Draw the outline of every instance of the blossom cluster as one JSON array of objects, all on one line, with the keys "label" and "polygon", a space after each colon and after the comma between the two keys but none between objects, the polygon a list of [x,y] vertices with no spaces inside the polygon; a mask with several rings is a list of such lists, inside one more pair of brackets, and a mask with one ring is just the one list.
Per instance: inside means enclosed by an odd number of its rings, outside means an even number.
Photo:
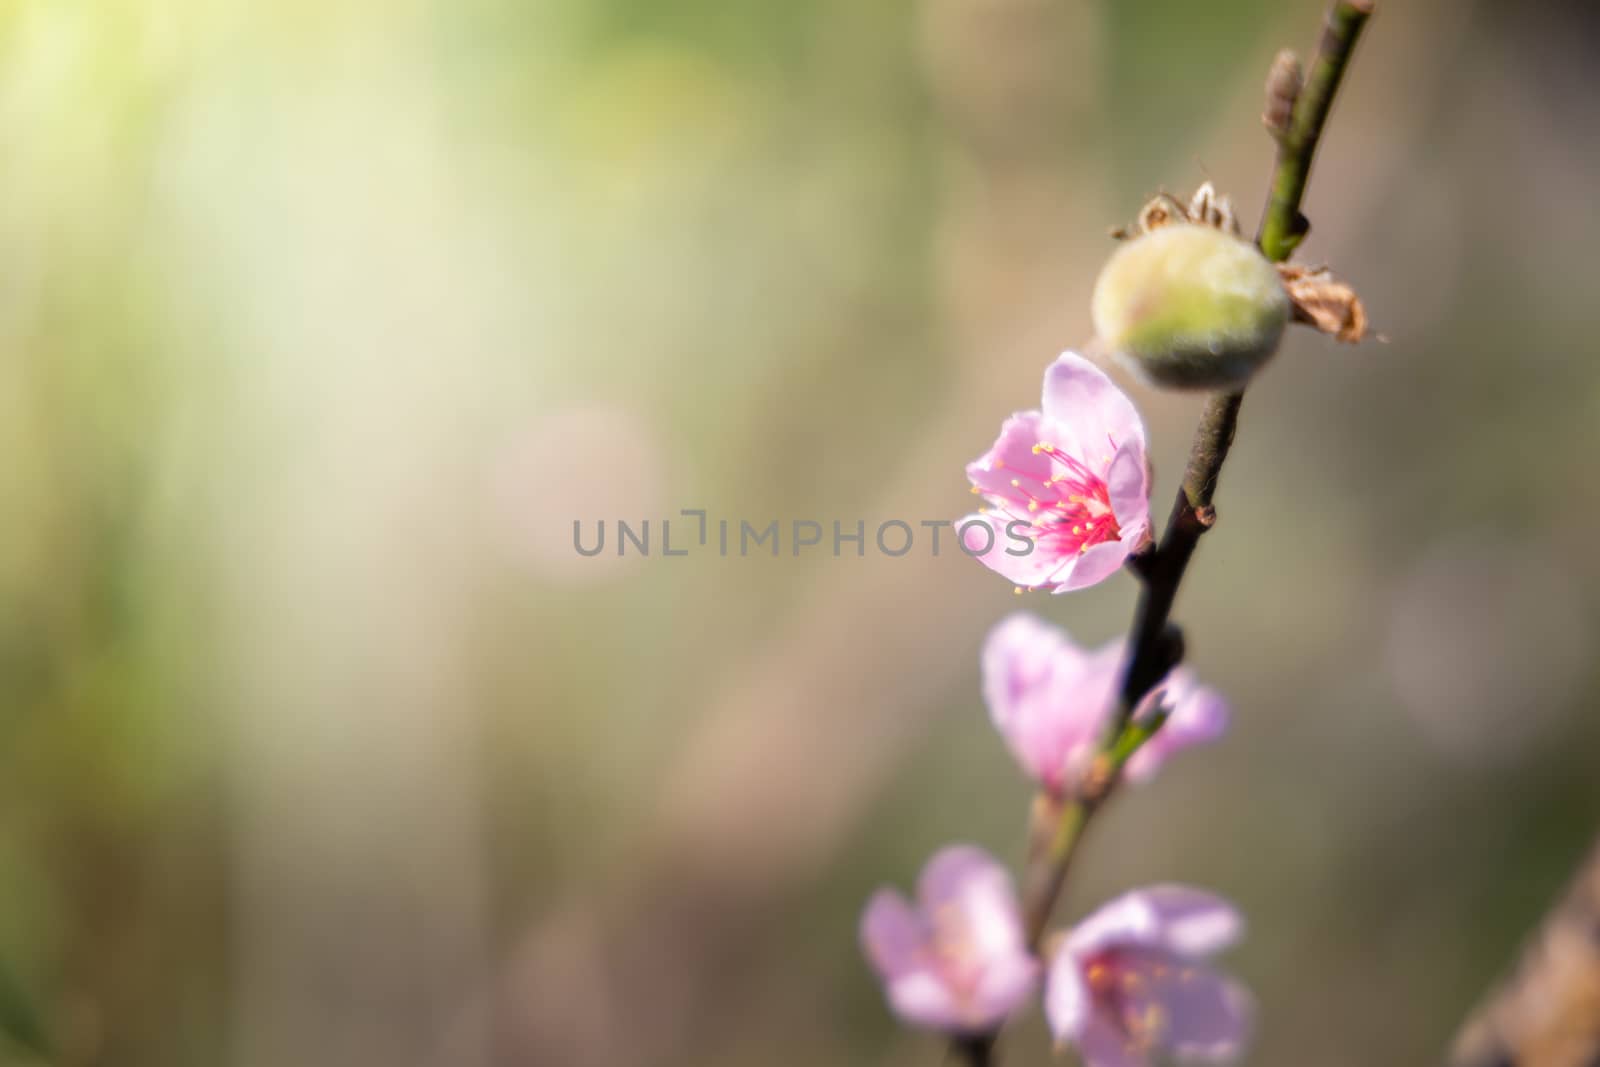
[{"label": "blossom cluster", "polygon": [[1243,920],[1225,900],[1201,890],[1170,884],[1133,890],[1100,907],[1061,938],[1048,964],[1042,965],[1027,948],[1009,873],[980,848],[959,844],[937,852],[922,872],[915,906],[894,890],[882,889],[868,903],[860,933],[869,960],[884,980],[892,1009],[906,1023],[956,1034],[984,1034],[996,1028],[1034,992],[1043,969],[1045,1016],[1058,1041],[1074,1044],[1090,1067],[1139,1067],[1160,1049],[1188,1058],[1222,1059],[1238,1054],[1248,1034],[1253,1003],[1241,985],[1210,966],[1209,958],[1237,941]]},{"label": "blossom cluster", "polygon": [[[1133,890],[1099,908],[1063,933],[1031,945],[1010,873],[980,848],[959,844],[938,852],[923,869],[914,903],[890,888],[875,893],[862,916],[860,934],[865,955],[883,982],[890,1007],[904,1023],[957,1036],[991,1035],[1041,988],[1046,1018],[1059,1043],[1074,1045],[1088,1067],[1141,1067],[1157,1054],[1219,1061],[1239,1054],[1250,1031],[1251,1000],[1242,987],[1213,968],[1209,960],[1241,937],[1243,920],[1229,903],[1203,890],[1167,884]],[[1021,523],[1037,549],[1023,558],[993,551],[974,555],[1021,588],[1075,591],[1106,579],[1150,544],[1149,475],[1144,427],[1131,400],[1094,364],[1069,350],[1047,369],[1040,409],[1007,418],[994,445],[966,470],[985,506],[962,523],[987,523],[997,531]],[[1035,616],[1019,612],[992,628],[982,653],[982,690],[991,721],[1024,772],[1055,805],[1070,801],[1119,725],[1133,731],[1137,743],[1118,768],[1132,782],[1148,781],[1176,752],[1221,738],[1229,722],[1227,702],[1182,666],[1169,671],[1124,721],[1118,706],[1126,652],[1124,641],[1089,650]]]}]

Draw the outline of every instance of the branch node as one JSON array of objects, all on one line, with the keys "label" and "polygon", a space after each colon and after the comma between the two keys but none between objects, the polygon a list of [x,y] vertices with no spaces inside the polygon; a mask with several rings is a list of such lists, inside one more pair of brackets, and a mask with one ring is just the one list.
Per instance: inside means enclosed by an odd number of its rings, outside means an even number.
[{"label": "branch node", "polygon": [[1102,752],[1096,756],[1085,774],[1080,788],[1079,797],[1080,801],[1092,809],[1105,799],[1115,781],[1118,768],[1106,753]]},{"label": "branch node", "polygon": [[1155,579],[1158,559],[1153,540],[1145,544],[1139,551],[1129,556],[1127,560],[1127,566],[1143,581],[1147,583]]}]

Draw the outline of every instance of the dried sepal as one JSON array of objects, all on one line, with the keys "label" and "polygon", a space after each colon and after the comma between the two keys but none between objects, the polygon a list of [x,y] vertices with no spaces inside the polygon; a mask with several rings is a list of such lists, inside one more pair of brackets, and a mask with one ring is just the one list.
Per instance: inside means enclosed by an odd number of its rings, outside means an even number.
[{"label": "dried sepal", "polygon": [[1180,201],[1167,193],[1159,193],[1144,205],[1132,226],[1119,227],[1110,231],[1110,236],[1118,240],[1130,240],[1175,222],[1183,222],[1189,220],[1189,209]]},{"label": "dried sepal", "polygon": [[1325,267],[1314,268],[1293,264],[1278,264],[1277,269],[1290,299],[1293,321],[1310,325],[1344,343],[1360,343],[1368,335],[1369,321],[1362,301],[1350,285],[1335,276]]},{"label": "dried sepal", "polygon": [[1187,222],[1223,230],[1236,236],[1240,235],[1240,227],[1230,197],[1217,192],[1212,183],[1208,181],[1199,186],[1188,204],[1165,192],[1159,193],[1145,204],[1133,225],[1112,229],[1109,236],[1118,240],[1129,240],[1144,235],[1171,224]]},{"label": "dried sepal", "polygon": [[1196,191],[1188,208],[1188,218],[1190,222],[1223,230],[1235,236],[1240,236],[1240,229],[1231,199],[1227,195],[1218,193],[1210,181],[1205,181]]}]

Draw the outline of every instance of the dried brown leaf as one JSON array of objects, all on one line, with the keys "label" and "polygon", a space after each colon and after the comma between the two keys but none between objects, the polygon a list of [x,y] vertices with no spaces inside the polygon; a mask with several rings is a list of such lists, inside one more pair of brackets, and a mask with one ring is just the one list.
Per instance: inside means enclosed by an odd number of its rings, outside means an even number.
[{"label": "dried brown leaf", "polygon": [[1336,277],[1325,267],[1315,269],[1293,264],[1278,264],[1278,270],[1291,300],[1295,321],[1308,324],[1344,343],[1359,343],[1367,336],[1369,323],[1365,308],[1356,292],[1349,284]]}]

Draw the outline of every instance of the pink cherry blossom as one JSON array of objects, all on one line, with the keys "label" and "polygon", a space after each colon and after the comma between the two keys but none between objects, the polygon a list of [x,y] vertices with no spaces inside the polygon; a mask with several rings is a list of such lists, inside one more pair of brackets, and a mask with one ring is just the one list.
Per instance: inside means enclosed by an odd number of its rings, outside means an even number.
[{"label": "pink cherry blossom", "polygon": [[991,450],[966,467],[974,492],[985,497],[989,506],[959,523],[965,549],[1022,588],[1051,588],[1057,593],[1089,587],[1113,574],[1149,537],[1148,471],[1144,427],[1131,401],[1099,368],[1080,355],[1067,350],[1045,371],[1041,411],[1020,412],[1007,420]]},{"label": "pink cherry blossom", "polygon": [[[1047,791],[1059,795],[1078,777],[1093,756],[1108,716],[1116,710],[1126,642],[1118,640],[1092,651],[1081,649],[1061,630],[1025,613],[1016,613],[992,628],[982,655],[983,692],[993,722],[1023,769]],[[1163,726],[1133,754],[1123,770],[1131,781],[1148,781],[1168,758],[1187,747],[1219,739],[1228,727],[1229,709],[1220,694],[1199,684],[1191,672],[1181,666],[1170,673],[1143,702],[1136,716],[1150,715],[1160,706],[1170,712]]]},{"label": "pink cherry blossom", "polygon": [[1033,990],[1040,965],[1027,949],[1012,878],[1006,869],[981,849],[971,846],[950,846],[935,854],[922,871],[915,906],[891,888],[875,892],[861,918],[860,935],[865,954],[883,981],[892,1011],[907,1024],[952,1033],[980,1033],[997,1028]]},{"label": "pink cherry blossom", "polygon": [[1107,904],[1078,924],[1067,936],[1048,967],[1044,1004],[1047,1020],[1058,1041],[1076,1045],[1087,1067],[1147,1067],[1153,1054],[1164,1051],[1180,1058],[1217,1061],[1235,1058],[1247,1043],[1253,1012],[1252,1000],[1243,987],[1211,968],[1205,960],[1237,941],[1243,930],[1242,917],[1225,901],[1204,891],[1179,886],[1159,886],[1129,892]]}]

